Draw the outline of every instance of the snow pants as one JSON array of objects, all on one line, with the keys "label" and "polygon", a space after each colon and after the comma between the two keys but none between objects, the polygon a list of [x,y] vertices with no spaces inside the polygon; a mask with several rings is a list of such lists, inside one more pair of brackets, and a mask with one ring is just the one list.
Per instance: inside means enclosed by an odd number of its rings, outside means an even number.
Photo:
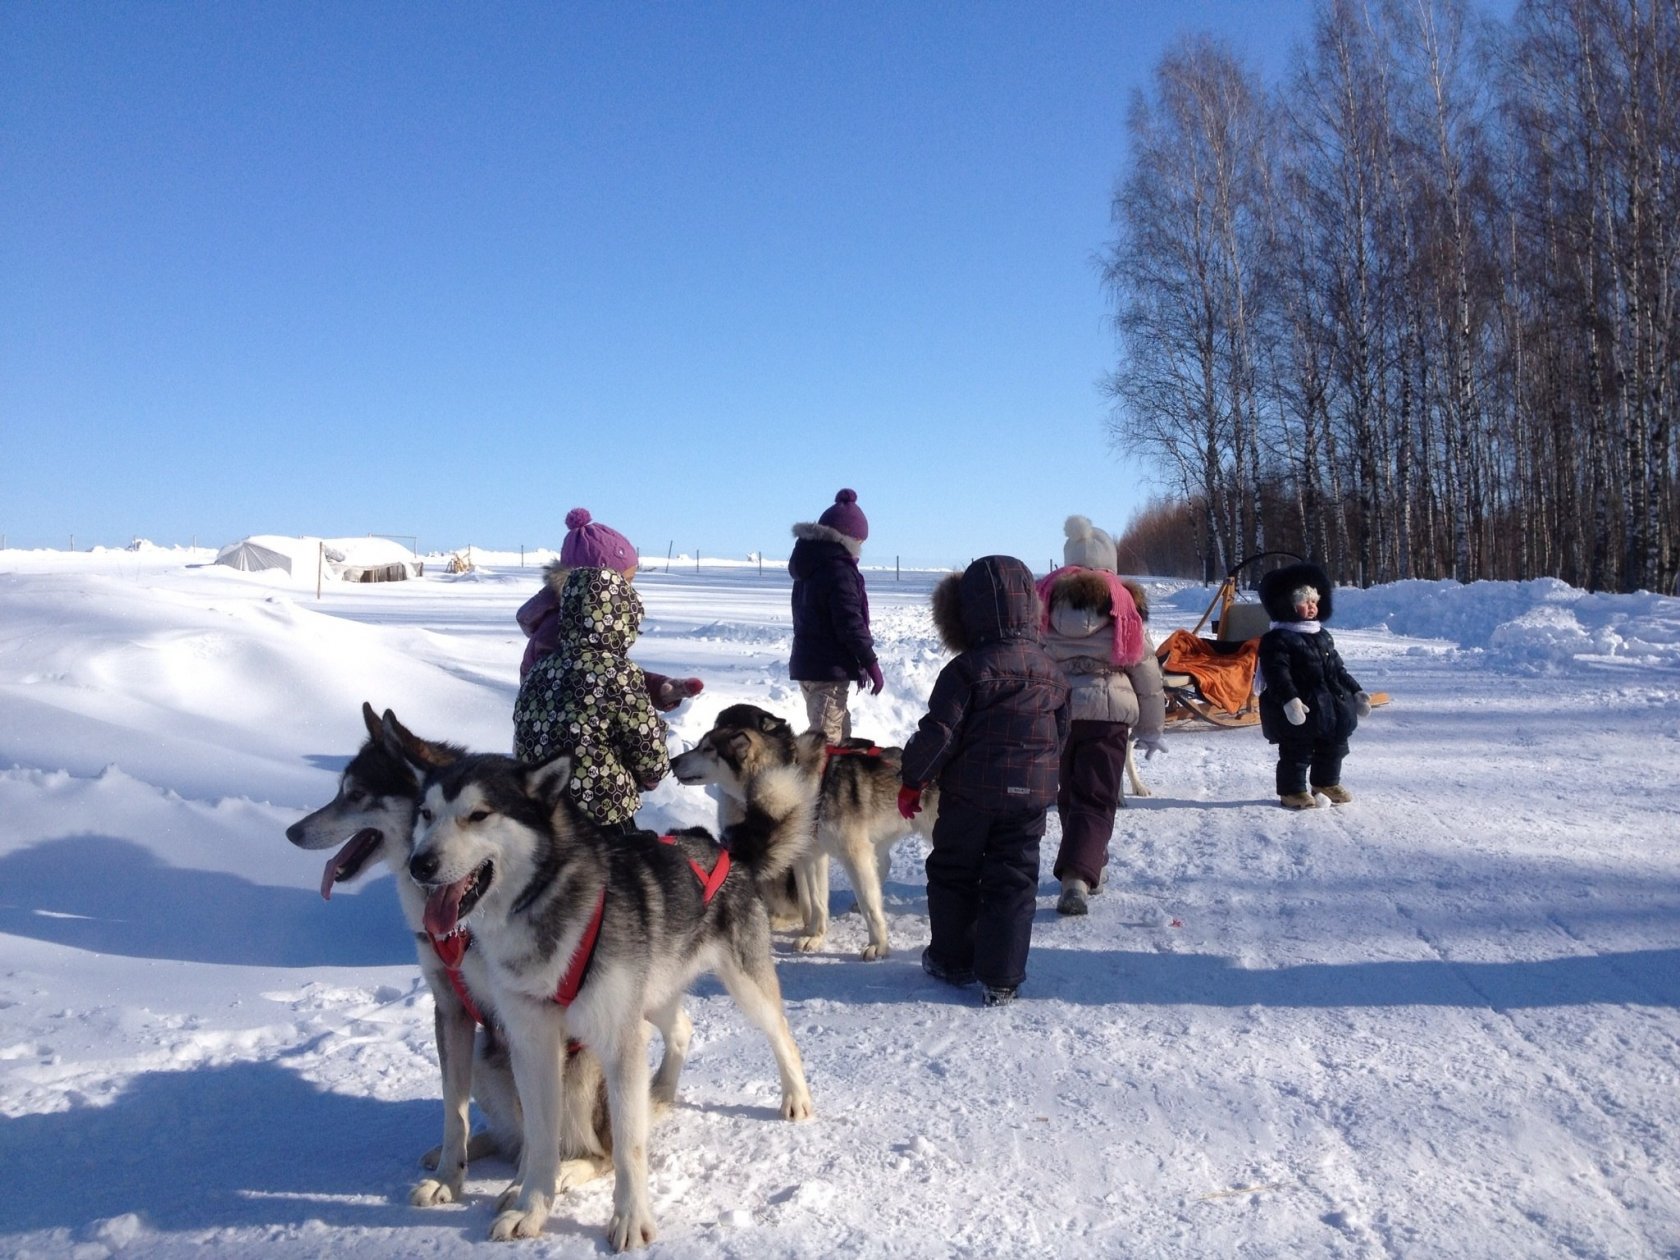
[{"label": "snow pants", "polygon": [[1046,827],[1047,808],[1001,813],[978,809],[942,795],[926,864],[931,957],[952,971],[971,970],[982,984],[992,987],[1015,987],[1024,980],[1037,892],[1040,842]]},{"label": "snow pants", "polygon": [[1104,871],[1116,813],[1122,802],[1124,766],[1130,727],[1124,723],[1074,719],[1061,754],[1057,806],[1062,834],[1053,872],[1058,881],[1072,876],[1083,880],[1089,888],[1097,888]]},{"label": "snow pants", "polygon": [[806,705],[808,730],[822,730],[830,744],[839,744],[850,738],[851,725],[847,701],[851,684],[843,681],[829,682],[801,681],[800,685]]},{"label": "snow pants", "polygon": [[1279,796],[1308,792],[1309,776],[1311,786],[1317,788],[1333,786],[1340,784],[1342,764],[1349,751],[1347,740],[1282,739],[1278,743],[1278,759],[1276,773],[1276,789]]}]

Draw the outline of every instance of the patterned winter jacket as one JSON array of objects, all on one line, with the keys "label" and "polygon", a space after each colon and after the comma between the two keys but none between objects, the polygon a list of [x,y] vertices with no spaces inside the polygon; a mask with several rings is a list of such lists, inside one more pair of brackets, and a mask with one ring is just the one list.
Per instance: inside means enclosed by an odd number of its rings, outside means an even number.
[{"label": "patterned winter jacket", "polygon": [[580,568],[570,571],[559,598],[556,650],[536,663],[522,685],[514,707],[515,757],[536,765],[563,753],[575,758],[569,792],[584,811],[604,825],[632,818],[642,792],[656,785],[669,768],[665,726],[648,699],[643,672],[625,655],[638,634],[643,611],[638,595],[620,573],[612,569]]},{"label": "patterned winter jacket", "polygon": [[794,525],[795,543],[787,566],[794,583],[791,596],[793,641],[788,676],[795,681],[832,682],[861,680],[876,659],[870,627],[868,601],[857,558],[859,543],[818,522]]},{"label": "patterned winter jacket", "polygon": [[[1321,567],[1306,561],[1276,570],[1262,577],[1257,594],[1275,624],[1260,640],[1258,666],[1262,681],[1259,707],[1263,734],[1271,742],[1309,740],[1335,743],[1346,740],[1358,726],[1354,695],[1362,689],[1346,668],[1325,625],[1332,619],[1333,595],[1329,579]],[[1310,585],[1319,592],[1317,628],[1296,621],[1290,593],[1301,585]],[[1282,707],[1292,698],[1301,698],[1308,711],[1304,725],[1290,725]]]},{"label": "patterned winter jacket", "polygon": [[[571,570],[556,559],[544,567],[542,588],[517,610],[516,619],[527,640],[519,675],[522,683],[537,663],[557,649],[560,633],[560,595]],[[647,692],[655,708],[663,713],[678,707],[686,695],[672,678],[644,670]]]},{"label": "patterned winter jacket", "polygon": [[928,711],[903,750],[902,779],[919,788],[936,779],[944,796],[986,811],[1011,812],[1048,807],[1056,798],[1059,755],[1069,724],[1069,688],[1057,664],[1044,653],[1039,640],[1040,607],[1030,572],[1020,560],[1005,556],[988,556],[974,562],[965,572],[944,577],[933,594],[934,622],[947,646],[960,654],[940,672],[928,701]]}]

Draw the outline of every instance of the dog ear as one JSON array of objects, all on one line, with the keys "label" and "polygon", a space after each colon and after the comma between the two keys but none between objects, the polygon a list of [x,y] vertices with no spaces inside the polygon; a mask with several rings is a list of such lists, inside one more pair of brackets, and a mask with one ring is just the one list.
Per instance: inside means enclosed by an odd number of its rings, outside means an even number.
[{"label": "dog ear", "polygon": [[382,735],[381,719],[369,702],[364,701],[362,707],[362,714],[366,728],[370,737],[374,739],[380,739]]},{"label": "dog ear", "polygon": [[766,733],[778,732],[780,730],[790,729],[790,725],[786,720],[768,712],[761,711],[758,725],[760,730]]},{"label": "dog ear", "polygon": [[550,807],[557,802],[572,777],[573,759],[568,755],[562,754],[527,770],[525,778],[525,789],[528,796]]},{"label": "dog ear", "polygon": [[461,751],[448,745],[422,739],[411,732],[395,717],[392,710],[388,709],[383,714],[380,726],[380,736],[387,751],[406,763],[418,779],[423,779],[430,772],[447,766],[459,758]]},{"label": "dog ear", "polygon": [[729,734],[723,742],[723,747],[719,750],[724,756],[737,762],[745,760],[751,751],[751,740],[745,732],[737,731]]}]

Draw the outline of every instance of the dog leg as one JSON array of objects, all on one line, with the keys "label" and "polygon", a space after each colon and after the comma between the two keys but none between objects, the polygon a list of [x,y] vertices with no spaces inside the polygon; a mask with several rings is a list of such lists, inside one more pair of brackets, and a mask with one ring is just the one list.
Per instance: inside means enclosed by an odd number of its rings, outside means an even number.
[{"label": "dog leg", "polygon": [[766,1034],[777,1062],[781,1080],[782,1096],[781,1114],[784,1119],[802,1121],[813,1116],[813,1104],[804,1073],[800,1054],[788,1024],[766,930],[763,936],[763,948],[746,955],[745,951],[719,960],[718,975],[743,1014]]},{"label": "dog leg", "polygon": [[865,960],[879,960],[889,956],[890,952],[880,879],[880,855],[867,832],[843,835],[840,839],[840,857],[852,884],[856,901],[866,921],[870,941],[860,956]]},{"label": "dog leg", "polygon": [[434,1029],[440,1064],[444,1107],[444,1138],[432,1176],[421,1179],[410,1192],[410,1203],[416,1206],[436,1206],[460,1201],[469,1154],[470,1105],[476,1025],[445,980],[430,973],[426,974],[434,994]]},{"label": "dog leg", "polygon": [[613,1163],[615,1174],[614,1209],[609,1228],[609,1245],[616,1252],[650,1244],[658,1234],[649,1203],[648,1178],[649,1085],[646,1022],[638,1018],[625,1028],[614,1044],[602,1047],[601,1059],[606,1078],[613,1142]]},{"label": "dog leg", "polygon": [[563,1076],[565,1069],[565,1025],[552,1003],[515,998],[501,1006],[525,1123],[518,1187],[503,1195],[489,1237],[499,1241],[539,1236],[549,1215],[558,1178]]},{"label": "dog leg", "polygon": [[591,1182],[607,1174],[613,1165],[598,1125],[598,1112],[602,1109],[603,1075],[598,1058],[586,1048],[571,1054],[562,1082],[562,1111],[559,1165],[555,1189],[557,1195]]},{"label": "dog leg", "polygon": [[662,1059],[652,1081],[651,1098],[656,1114],[668,1110],[675,1100],[678,1081],[687,1058],[692,1034],[692,1024],[683,1007],[680,991],[669,1003],[648,1014],[648,1018],[659,1031],[663,1042]]},{"label": "dog leg", "polygon": [[813,952],[820,949],[826,936],[828,924],[828,857],[826,853],[813,850],[802,856],[795,865],[794,870],[800,907],[804,917],[804,934],[795,940],[799,952]]},{"label": "dog leg", "polygon": [[1124,769],[1134,796],[1141,797],[1151,796],[1152,792],[1142,781],[1133,755],[1134,741],[1128,738],[1124,765]]}]

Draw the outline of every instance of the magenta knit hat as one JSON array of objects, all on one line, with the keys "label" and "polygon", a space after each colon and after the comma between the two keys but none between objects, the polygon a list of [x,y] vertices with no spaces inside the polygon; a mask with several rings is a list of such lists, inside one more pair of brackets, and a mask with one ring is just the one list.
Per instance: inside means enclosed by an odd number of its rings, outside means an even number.
[{"label": "magenta knit hat", "polygon": [[560,554],[560,562],[567,567],[585,567],[608,568],[624,573],[638,564],[638,552],[624,536],[607,526],[594,521],[586,508],[574,508],[566,515],[565,522],[568,529]]},{"label": "magenta knit hat", "polygon": [[854,490],[846,488],[836,494],[834,503],[819,518],[819,523],[860,542],[868,538],[868,522],[863,512],[856,505],[857,496]]}]

